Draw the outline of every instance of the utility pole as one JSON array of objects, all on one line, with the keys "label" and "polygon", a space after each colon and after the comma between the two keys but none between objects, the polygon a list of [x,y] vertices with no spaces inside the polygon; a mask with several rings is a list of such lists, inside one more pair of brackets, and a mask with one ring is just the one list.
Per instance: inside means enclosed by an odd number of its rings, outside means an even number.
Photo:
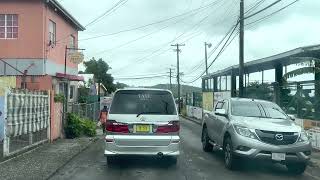
[{"label": "utility pole", "polygon": [[213,45],[210,43],[205,42],[205,61],[206,75],[208,75],[208,69],[207,58],[208,60],[207,55],[207,46],[209,48]]},{"label": "utility pole", "polygon": [[174,69],[170,68],[169,67],[170,73],[169,71],[170,75],[170,89],[172,92],[172,70]]},{"label": "utility pole", "polygon": [[172,45],[170,46],[175,46],[176,48],[177,49],[173,50],[177,52],[177,75],[178,91],[178,109],[180,115],[181,112],[181,105],[180,90],[180,78],[179,63],[179,54],[181,50],[178,48],[181,46],[185,46],[185,44],[180,44],[176,43],[178,44]]},{"label": "utility pole", "polygon": [[239,97],[243,97],[244,95],[243,79],[244,71],[244,0],[240,0],[240,25],[239,42]]}]

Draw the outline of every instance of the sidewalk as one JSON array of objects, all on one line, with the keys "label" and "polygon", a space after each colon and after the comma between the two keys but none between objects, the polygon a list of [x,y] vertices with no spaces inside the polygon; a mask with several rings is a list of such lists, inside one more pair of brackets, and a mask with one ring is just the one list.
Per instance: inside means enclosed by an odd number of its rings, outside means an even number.
[{"label": "sidewalk", "polygon": [[75,156],[84,150],[92,144],[97,138],[82,137],[77,139],[60,139],[52,143],[48,143],[41,146],[29,152],[23,154],[14,158],[0,163],[0,180],[23,179],[47,179],[53,174],[60,168],[70,161]]},{"label": "sidewalk", "polygon": [[[310,167],[320,168],[320,152],[319,150],[315,150],[312,152],[311,159],[311,160],[309,164]],[[202,125],[202,120],[198,119],[185,116],[180,116],[183,118],[191,121],[199,125]]]}]

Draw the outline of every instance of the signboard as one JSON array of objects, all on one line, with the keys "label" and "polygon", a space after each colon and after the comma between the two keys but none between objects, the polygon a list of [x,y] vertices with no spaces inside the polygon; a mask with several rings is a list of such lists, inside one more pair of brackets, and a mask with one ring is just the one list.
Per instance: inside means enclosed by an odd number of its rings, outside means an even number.
[{"label": "signboard", "polygon": [[77,64],[79,64],[83,62],[84,58],[84,56],[82,52],[79,52],[75,51],[69,54],[69,59],[72,63]]},{"label": "signboard", "polygon": [[111,103],[112,101],[112,97],[100,97],[100,110],[102,110],[104,106],[108,106],[110,108]]},{"label": "signboard", "polygon": [[213,92],[203,92],[203,109],[207,111],[213,111],[213,101],[214,103],[213,99],[214,100],[213,96]]},{"label": "signboard", "polygon": [[218,101],[231,98],[231,91],[227,91],[223,92],[214,92],[214,108],[215,106]]}]

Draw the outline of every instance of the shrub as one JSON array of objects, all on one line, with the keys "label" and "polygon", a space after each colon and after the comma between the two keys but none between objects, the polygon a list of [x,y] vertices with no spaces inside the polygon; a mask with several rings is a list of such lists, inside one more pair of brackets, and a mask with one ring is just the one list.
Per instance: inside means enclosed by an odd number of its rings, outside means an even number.
[{"label": "shrub", "polygon": [[94,121],[87,119],[82,119],[82,126],[83,134],[90,137],[94,137],[96,134],[96,125]]},{"label": "shrub", "polygon": [[96,135],[96,126],[95,122],[87,119],[83,119],[76,115],[72,113],[68,113],[67,116],[67,124],[65,129],[66,137],[71,139],[79,137],[82,135],[86,135],[87,136],[92,137]]},{"label": "shrub", "polygon": [[64,100],[65,98],[63,94],[55,94],[54,97],[54,102],[64,102]]},{"label": "shrub", "polygon": [[82,133],[82,127],[80,117],[72,113],[68,113],[67,116],[67,124],[65,128],[66,137],[71,139],[74,138],[79,137]]}]

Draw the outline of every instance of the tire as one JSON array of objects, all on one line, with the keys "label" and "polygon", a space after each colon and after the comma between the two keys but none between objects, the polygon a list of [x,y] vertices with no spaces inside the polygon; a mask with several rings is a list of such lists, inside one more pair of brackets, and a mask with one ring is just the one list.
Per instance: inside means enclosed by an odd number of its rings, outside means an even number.
[{"label": "tire", "polygon": [[111,166],[111,165],[115,164],[116,160],[116,157],[110,156],[108,156],[106,157],[107,165]]},{"label": "tire", "polygon": [[202,139],[202,147],[203,151],[207,152],[211,152],[213,150],[213,146],[214,145],[210,144],[210,139],[208,135],[208,132],[206,127],[204,127],[202,131],[202,136],[201,141]]},{"label": "tire", "polygon": [[237,165],[237,159],[233,152],[233,145],[230,137],[226,137],[228,138],[225,140],[223,148],[224,152],[224,157],[225,167],[230,170],[232,170],[236,169]]},{"label": "tire", "polygon": [[294,164],[287,164],[286,167],[287,167],[289,172],[297,175],[303,174],[306,169],[307,165],[306,163],[298,163]]},{"label": "tire", "polygon": [[174,165],[175,166],[176,165],[178,160],[177,161],[178,157],[169,157],[169,161],[170,165]]}]

